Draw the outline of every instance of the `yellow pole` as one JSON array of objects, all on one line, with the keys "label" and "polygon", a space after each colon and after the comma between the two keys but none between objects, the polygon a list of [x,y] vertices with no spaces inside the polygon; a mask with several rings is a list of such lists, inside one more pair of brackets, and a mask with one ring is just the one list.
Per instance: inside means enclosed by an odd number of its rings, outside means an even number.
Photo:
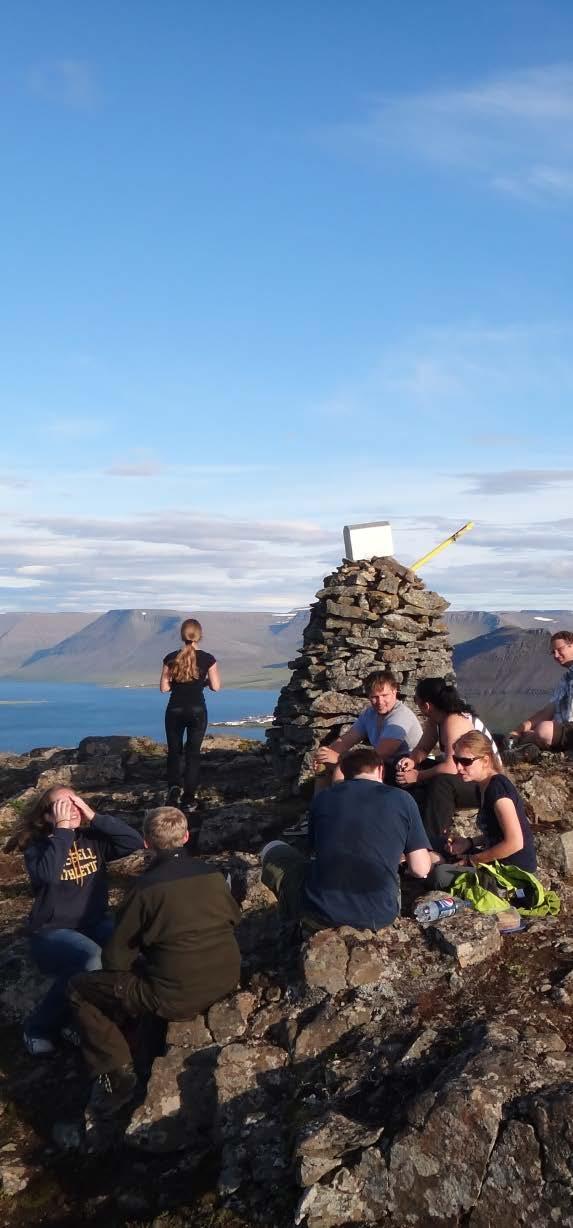
[{"label": "yellow pole", "polygon": [[440,552],[448,546],[456,542],[462,534],[470,530],[474,527],[474,522],[469,521],[458,530],[434,548],[411,565],[410,570],[415,571],[428,562]]}]

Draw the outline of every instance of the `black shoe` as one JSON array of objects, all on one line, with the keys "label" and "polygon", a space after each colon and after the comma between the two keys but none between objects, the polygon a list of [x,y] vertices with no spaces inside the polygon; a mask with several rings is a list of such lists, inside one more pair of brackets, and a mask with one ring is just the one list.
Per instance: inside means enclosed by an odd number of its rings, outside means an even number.
[{"label": "black shoe", "polygon": [[183,791],[181,787],[173,784],[168,790],[166,795],[165,804],[172,807],[180,808],[183,795]]},{"label": "black shoe", "polygon": [[309,823],[308,814],[305,814],[299,821],[284,829],[282,835],[286,837],[297,837],[302,838],[307,836]]},{"label": "black shoe", "polygon": [[88,1104],[89,1109],[97,1116],[106,1117],[113,1115],[133,1099],[138,1088],[138,1079],[131,1066],[125,1066],[121,1069],[97,1076],[93,1084]]}]

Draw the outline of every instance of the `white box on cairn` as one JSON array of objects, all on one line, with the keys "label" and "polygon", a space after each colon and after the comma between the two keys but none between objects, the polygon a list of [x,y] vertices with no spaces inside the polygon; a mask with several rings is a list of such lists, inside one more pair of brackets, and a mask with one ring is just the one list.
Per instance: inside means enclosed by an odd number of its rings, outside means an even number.
[{"label": "white box on cairn", "polygon": [[345,558],[354,561],[362,560],[393,555],[393,543],[391,525],[386,521],[344,526],[343,532],[344,540]]}]

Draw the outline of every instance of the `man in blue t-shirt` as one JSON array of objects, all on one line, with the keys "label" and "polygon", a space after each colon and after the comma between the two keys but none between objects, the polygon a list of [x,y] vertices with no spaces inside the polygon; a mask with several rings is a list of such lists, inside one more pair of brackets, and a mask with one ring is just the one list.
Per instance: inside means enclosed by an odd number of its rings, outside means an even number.
[{"label": "man in blue t-shirt", "polygon": [[399,864],[404,859],[414,876],[425,878],[431,869],[430,846],[416,803],[408,793],[383,784],[384,767],[375,751],[367,747],[354,750],[343,756],[339,762],[345,779],[317,795],[310,808],[309,825],[310,861],[300,852],[282,841],[271,842],[262,850],[263,882],[276,893],[285,920],[303,919],[315,928],[343,925],[376,930],[390,924],[399,913]]}]

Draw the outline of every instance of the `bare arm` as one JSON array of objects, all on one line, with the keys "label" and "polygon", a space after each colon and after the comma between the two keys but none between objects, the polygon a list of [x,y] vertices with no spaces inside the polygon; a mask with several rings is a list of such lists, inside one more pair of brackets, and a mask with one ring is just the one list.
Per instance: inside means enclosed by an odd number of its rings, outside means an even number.
[{"label": "bare arm", "polygon": [[428,849],[419,849],[405,854],[406,861],[411,873],[417,877],[426,878],[430,871],[432,865],[432,861],[430,853]]},{"label": "bare arm", "polygon": [[403,774],[415,772],[418,764],[429,755],[438,741],[439,731],[435,722],[428,719],[424,723],[422,737],[417,745],[410,754],[402,756],[399,761],[397,778],[400,784],[407,784],[414,783],[418,778],[418,772],[409,780]]},{"label": "bare arm", "polygon": [[496,844],[482,851],[477,852],[470,860],[474,864],[486,863],[496,861],[501,861],[519,851],[523,848],[523,835],[515,805],[509,797],[498,798],[494,805],[494,810],[503,834],[503,839]]},{"label": "bare arm", "polygon": [[424,723],[422,737],[408,758],[411,758],[415,766],[428,756],[438,741],[439,735],[438,727],[434,721],[426,720]]},{"label": "bare arm", "polygon": [[171,686],[170,670],[169,666],[164,664],[162,668],[160,679],[159,688],[162,693],[170,692]]},{"label": "bare arm", "polygon": [[401,739],[381,738],[376,745],[374,749],[383,761],[390,759],[399,751],[400,745],[402,745]]},{"label": "bare arm", "polygon": [[454,745],[458,738],[468,731],[468,720],[458,714],[453,714],[445,718],[441,728],[443,748],[443,759],[434,766],[418,772],[418,781],[423,782],[441,774],[456,775],[456,766],[453,759]]},{"label": "bare arm", "polygon": [[221,689],[221,680],[217,662],[212,663],[214,664],[209,669],[207,675],[208,686],[211,691],[216,692]]},{"label": "bare arm", "polygon": [[555,703],[551,701],[541,709],[527,718],[512,732],[518,735],[529,732],[534,726],[543,721],[553,719],[555,712]]},{"label": "bare arm", "polygon": [[340,756],[362,740],[363,733],[353,725],[352,728],[338,738],[330,746],[322,746],[317,749],[315,757],[315,763],[320,764],[334,764],[338,763]]}]

